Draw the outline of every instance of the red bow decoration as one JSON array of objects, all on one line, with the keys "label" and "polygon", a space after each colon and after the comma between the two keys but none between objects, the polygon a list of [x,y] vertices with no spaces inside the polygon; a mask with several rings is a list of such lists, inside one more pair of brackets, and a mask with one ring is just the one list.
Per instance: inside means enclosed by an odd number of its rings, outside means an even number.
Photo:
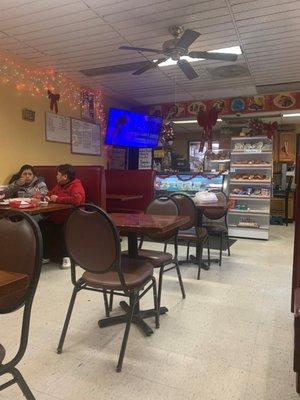
[{"label": "red bow decoration", "polygon": [[212,149],[212,129],[215,125],[217,121],[218,117],[219,111],[217,107],[214,107],[208,111],[201,110],[198,112],[197,119],[199,126],[203,128],[203,133],[200,142],[200,152],[202,152],[206,141],[208,142],[208,149]]},{"label": "red bow decoration", "polygon": [[50,110],[53,111],[54,109],[55,113],[58,113],[58,102],[60,98],[60,94],[55,94],[48,90],[47,93],[50,100]]},{"label": "red bow decoration", "polygon": [[272,123],[271,122],[263,124],[264,128],[264,130],[267,134],[268,139],[273,139],[274,135],[276,132],[278,127],[278,123],[276,121]]}]

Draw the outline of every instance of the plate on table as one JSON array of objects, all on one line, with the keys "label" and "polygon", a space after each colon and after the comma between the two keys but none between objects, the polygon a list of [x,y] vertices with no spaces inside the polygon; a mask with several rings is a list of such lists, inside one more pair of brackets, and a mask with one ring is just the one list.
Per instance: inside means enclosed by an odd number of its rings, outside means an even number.
[{"label": "plate on table", "polygon": [[23,201],[24,201],[28,203],[32,202],[31,201],[31,198],[26,198],[19,197],[15,198],[7,199],[10,201],[8,202],[20,201],[18,202]]},{"label": "plate on table", "polygon": [[9,205],[9,199],[4,199],[0,201],[0,205]]}]

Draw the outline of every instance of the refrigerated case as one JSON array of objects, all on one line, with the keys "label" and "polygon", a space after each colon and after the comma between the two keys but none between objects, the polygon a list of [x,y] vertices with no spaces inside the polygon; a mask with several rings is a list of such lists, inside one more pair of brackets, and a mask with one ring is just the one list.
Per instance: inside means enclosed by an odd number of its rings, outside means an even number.
[{"label": "refrigerated case", "polygon": [[186,173],[174,174],[175,173],[165,174],[157,174],[155,181],[155,189],[157,195],[168,194],[179,191],[184,192],[188,194],[193,195],[197,192],[206,190],[213,191],[224,191],[224,175],[217,173]]}]

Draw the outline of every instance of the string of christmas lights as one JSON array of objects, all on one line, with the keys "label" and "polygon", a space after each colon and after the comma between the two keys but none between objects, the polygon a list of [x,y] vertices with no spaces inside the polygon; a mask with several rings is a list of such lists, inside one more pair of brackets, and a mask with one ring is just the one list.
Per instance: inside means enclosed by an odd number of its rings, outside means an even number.
[{"label": "string of christmas lights", "polygon": [[39,97],[44,98],[48,97],[48,90],[53,93],[60,95],[60,103],[66,103],[73,111],[81,110],[83,116],[87,115],[85,110],[86,104],[83,100],[87,96],[93,99],[94,114],[92,120],[99,123],[101,126],[103,134],[105,129],[105,116],[103,96],[101,90],[81,89],[80,85],[74,82],[68,78],[62,73],[57,72],[53,70],[46,69],[30,68],[19,63],[5,55],[0,54],[0,83],[5,84],[13,84],[18,92],[28,94],[34,97]]}]

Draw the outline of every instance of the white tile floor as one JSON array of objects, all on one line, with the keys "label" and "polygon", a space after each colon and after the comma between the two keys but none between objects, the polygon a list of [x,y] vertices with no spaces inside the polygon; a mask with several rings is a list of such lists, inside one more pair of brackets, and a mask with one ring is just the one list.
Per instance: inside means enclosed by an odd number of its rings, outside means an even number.
[{"label": "white tile floor", "polygon": [[[44,266],[33,307],[30,339],[27,352],[20,365],[20,369],[38,400],[122,399],[165,400],[287,400],[298,399],[295,390],[292,368],[293,348],[293,319],[290,310],[290,298],[293,240],[293,227],[276,227],[272,228],[271,241],[239,240],[232,248],[232,257],[224,257],[222,268],[213,263],[211,271],[202,271],[201,281],[195,280],[196,268],[190,265],[181,267],[187,294],[186,300],[181,299],[178,285],[173,272],[165,275],[162,303],[171,309],[167,315],[161,317],[161,327],[151,337],[145,338],[134,326],[131,330],[122,373],[116,374],[115,368],[124,327],[120,325],[99,330],[97,320],[104,315],[102,299],[96,293],[84,292],[80,293],[73,315],[63,354],[57,355],[55,351],[72,289],[69,270],[59,270],[55,264]],[[13,315],[1,316],[0,342],[8,348],[8,354],[14,354],[19,330],[20,312]],[[24,398],[15,386],[0,393],[0,399],[18,400]],[[149,293],[143,302],[144,307],[151,305],[152,297]],[[183,256],[184,248],[180,248]]]}]

